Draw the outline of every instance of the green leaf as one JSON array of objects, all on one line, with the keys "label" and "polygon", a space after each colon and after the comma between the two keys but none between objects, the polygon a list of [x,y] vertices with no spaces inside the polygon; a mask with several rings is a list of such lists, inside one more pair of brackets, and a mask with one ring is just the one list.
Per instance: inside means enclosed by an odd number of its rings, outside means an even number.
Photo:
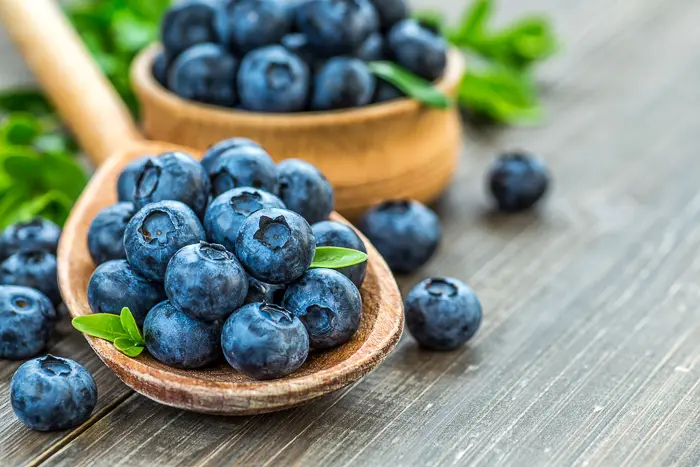
[{"label": "green leaf", "polygon": [[430,107],[445,109],[451,107],[451,100],[431,83],[401,67],[394,63],[386,61],[376,61],[374,62],[369,62],[368,65],[373,74],[397,87],[407,95]]},{"label": "green leaf", "polygon": [[362,263],[367,261],[367,254],[357,250],[338,247],[317,247],[314,258],[309,268],[321,268],[338,269]]},{"label": "green leaf", "polygon": [[34,115],[24,112],[14,112],[5,119],[0,126],[0,140],[7,144],[14,145],[23,145],[21,146],[31,145],[41,132],[42,130],[40,123]]},{"label": "green leaf", "polygon": [[0,113],[7,112],[27,112],[36,115],[43,115],[52,113],[52,107],[44,95],[40,91],[33,89],[13,89],[0,92]]},{"label": "green leaf", "polygon": [[71,321],[74,328],[81,332],[91,336],[101,338],[113,342],[118,338],[122,338],[131,339],[126,330],[122,327],[120,316],[106,313],[100,313],[76,317]]},{"label": "green leaf", "polygon": [[456,29],[448,34],[449,41],[456,45],[468,45],[485,34],[486,22],[491,18],[493,10],[493,0],[476,0],[469,9],[465,11],[460,24]]},{"label": "green leaf", "polygon": [[114,340],[114,346],[123,353],[128,356],[133,358],[138,356],[142,353],[144,349],[144,345],[136,342],[128,338],[120,337]]},{"label": "green leaf", "polygon": [[125,307],[121,310],[120,318],[122,327],[126,330],[130,337],[136,344],[145,345],[145,342],[140,332],[137,324],[129,308]]},{"label": "green leaf", "polygon": [[53,221],[59,225],[64,224],[70,212],[73,202],[62,193],[57,191],[50,191],[21,203],[13,212],[6,214],[4,220],[10,224],[23,221],[27,221],[37,217],[42,217]]}]

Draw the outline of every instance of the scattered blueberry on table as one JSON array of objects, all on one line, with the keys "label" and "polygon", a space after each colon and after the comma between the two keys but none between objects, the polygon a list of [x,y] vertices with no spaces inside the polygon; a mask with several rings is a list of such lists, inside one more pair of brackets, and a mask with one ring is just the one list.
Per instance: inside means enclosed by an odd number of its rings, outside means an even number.
[{"label": "scattered blueberry on table", "polygon": [[35,356],[45,348],[54,330],[57,319],[57,314],[52,304],[44,294],[32,288],[18,286],[0,285],[0,358],[16,360]]},{"label": "scattered blueberry on table", "polygon": [[61,298],[58,285],[57,274],[57,261],[55,255],[46,251],[38,250],[30,250],[16,252],[0,264],[0,284],[30,287],[35,289],[41,292],[49,298],[54,305],[60,304]]},{"label": "scattered blueberry on table", "polygon": [[15,253],[22,251],[45,251],[55,255],[61,233],[61,229],[53,222],[40,218],[36,218],[29,221],[16,223],[10,226],[0,235],[0,262]]},{"label": "scattered blueberry on table", "polygon": [[550,177],[546,166],[538,159],[526,153],[508,153],[497,158],[489,169],[488,180],[488,187],[500,210],[506,212],[516,212],[526,210],[534,206],[546,193],[550,184]]}]

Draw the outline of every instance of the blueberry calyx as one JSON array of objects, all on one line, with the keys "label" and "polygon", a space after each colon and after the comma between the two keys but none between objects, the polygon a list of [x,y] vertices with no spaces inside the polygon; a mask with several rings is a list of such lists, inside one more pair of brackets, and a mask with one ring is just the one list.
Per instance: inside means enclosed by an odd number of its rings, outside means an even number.
[{"label": "blueberry calyx", "polygon": [[293,318],[290,312],[284,308],[274,304],[263,302],[260,306],[260,310],[261,314],[271,321],[277,323],[289,323],[293,322]]},{"label": "blueberry calyx", "polygon": [[53,376],[57,376],[62,377],[71,374],[71,367],[66,361],[50,354],[40,359],[40,365],[43,371],[47,374]]},{"label": "blueberry calyx", "polygon": [[247,191],[231,198],[230,203],[235,212],[246,215],[251,214],[263,208],[262,201],[262,196],[258,193]]},{"label": "blueberry calyx", "polygon": [[408,200],[391,200],[393,201],[388,201],[384,203],[378,207],[378,211],[394,211],[398,213],[405,213],[409,211],[412,203]]},{"label": "blueberry calyx", "polygon": [[300,315],[299,318],[305,326],[310,334],[314,336],[322,336],[331,333],[335,327],[334,318],[335,315],[330,308],[316,304],[312,304],[306,308],[306,313]]},{"label": "blueberry calyx", "polygon": [[259,241],[269,248],[275,250],[280,249],[285,247],[291,236],[291,230],[284,216],[279,216],[274,219],[266,216],[261,216],[258,229],[254,234],[253,238]]},{"label": "blueberry calyx", "polygon": [[230,261],[234,256],[226,250],[224,246],[216,244],[209,243],[201,241],[200,243],[200,247],[198,252],[200,256],[206,260],[217,262],[220,261]]},{"label": "blueberry calyx", "polygon": [[442,278],[435,278],[428,281],[425,287],[428,293],[433,296],[440,297],[453,297],[457,295],[458,291],[457,287],[453,284],[447,280]]},{"label": "blueberry calyx", "polygon": [[168,244],[168,235],[174,233],[176,230],[173,220],[168,212],[160,210],[155,210],[148,214],[139,228],[138,231],[146,243],[153,244],[157,243],[157,244],[162,246]]},{"label": "blueberry calyx", "polygon": [[140,199],[149,197],[157,190],[162,169],[159,165],[151,159],[149,159],[144,166],[136,185],[136,198]]},{"label": "blueberry calyx", "polygon": [[28,311],[33,308],[33,304],[31,299],[24,296],[15,296],[12,300],[12,304],[14,307],[16,313],[23,313]]}]

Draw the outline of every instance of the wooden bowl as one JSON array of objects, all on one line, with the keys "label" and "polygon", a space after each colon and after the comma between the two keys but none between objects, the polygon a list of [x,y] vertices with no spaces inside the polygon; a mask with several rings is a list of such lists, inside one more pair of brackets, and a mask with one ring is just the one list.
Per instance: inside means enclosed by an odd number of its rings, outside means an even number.
[{"label": "wooden bowl", "polygon": [[[247,137],[262,144],[275,159],[302,158],[317,166],[329,179],[335,188],[337,210],[352,220],[372,205],[385,199],[412,198],[425,202],[431,202],[445,190],[455,171],[463,141],[461,123],[457,108],[445,110],[428,108],[413,100],[405,99],[348,110],[286,114],[267,114],[220,108],[187,101],[166,90],[152,77],[151,66],[159,47],[155,45],[141,52],[132,66],[132,82],[141,102],[143,128],[148,138],[203,149],[214,143],[233,136]],[[463,57],[457,50],[450,50],[445,76],[436,86],[453,96],[464,69]]]},{"label": "wooden bowl", "polygon": [[[401,296],[389,268],[367,239],[363,238],[367,246],[369,258],[367,277],[361,289],[363,304],[363,315],[360,328],[351,341],[333,350],[311,354],[307,362],[295,373],[283,379],[261,382],[253,380],[237,372],[223,362],[217,367],[198,370],[179,370],[160,363],[145,352],[137,358],[129,358],[117,350],[107,341],[86,336],[89,343],[101,359],[129,386],[138,392],[160,403],[186,410],[212,414],[243,415],[277,411],[298,405],[341,388],[355,381],[376,367],[393,350],[401,335],[403,327],[403,310]],[[88,281],[95,268],[87,248],[87,231],[92,220],[100,210],[116,202],[116,181],[123,167],[132,159],[145,154],[177,149],[188,150],[158,143],[137,143],[134,148],[114,154],[97,172],[75,206],[63,233],[58,254],[60,287],[65,302],[74,317],[90,314],[87,297]],[[346,222],[339,215],[334,214],[332,219]]]}]

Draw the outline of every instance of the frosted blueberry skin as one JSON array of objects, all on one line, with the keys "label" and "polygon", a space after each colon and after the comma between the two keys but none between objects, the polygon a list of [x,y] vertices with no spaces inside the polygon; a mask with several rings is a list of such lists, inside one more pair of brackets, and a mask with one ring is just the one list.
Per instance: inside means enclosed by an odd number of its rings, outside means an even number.
[{"label": "frosted blueberry skin", "polygon": [[58,316],[52,304],[46,296],[34,289],[18,286],[0,285],[0,359],[23,359],[35,356],[45,348],[54,330]]},{"label": "frosted blueberry skin", "polygon": [[54,305],[58,305],[61,301],[57,278],[57,263],[56,258],[53,254],[43,251],[22,251],[12,255],[0,264],[0,284],[22,286],[33,288],[41,292],[48,297]]},{"label": "frosted blueberry skin", "polygon": [[201,165],[193,157],[181,152],[166,152],[154,158],[149,158],[137,173],[133,202],[136,209],[140,209],[149,204],[162,201],[178,201],[190,207],[199,218],[203,217],[209,200],[210,185],[208,176]]},{"label": "frosted blueberry skin", "polygon": [[200,368],[214,363],[221,355],[220,334],[221,324],[217,322],[211,323],[202,322],[191,317],[174,307],[168,300],[154,307],[148,314],[143,325],[144,339],[149,353],[160,362],[177,368],[188,369]]},{"label": "frosted blueberry skin", "polygon": [[373,33],[366,38],[355,52],[354,56],[363,61],[368,62],[381,60],[385,58],[385,47],[384,38],[381,33]]},{"label": "frosted blueberry skin", "polygon": [[119,177],[117,185],[118,199],[121,202],[132,202],[134,197],[134,192],[137,180],[137,177],[143,166],[150,158],[156,156],[143,156],[132,161],[124,168]]},{"label": "frosted blueberry skin", "polygon": [[177,95],[188,100],[225,107],[232,107],[238,102],[235,79],[239,63],[237,59],[226,51],[222,46],[210,43],[203,43],[191,47],[184,51],[173,61],[168,73],[168,88]]},{"label": "frosted blueberry skin", "polygon": [[127,226],[124,237],[124,242],[127,259],[132,268],[136,273],[149,280],[163,282],[168,263],[178,250],[186,246],[204,241],[206,236],[200,221],[192,210],[182,203],[175,201],[163,201],[147,205],[135,214]]},{"label": "frosted blueberry skin", "polygon": [[323,60],[322,58],[316,56],[310,43],[306,35],[299,33],[290,33],[281,38],[281,45],[284,47],[290,52],[302,59],[308,66],[310,70],[317,68]]},{"label": "frosted blueberry skin", "polygon": [[247,138],[235,137],[221,141],[210,146],[205,153],[201,161],[201,164],[208,175],[211,170],[218,161],[219,157],[230,149],[238,148],[246,146],[261,148],[259,144]]},{"label": "frosted blueberry skin", "polygon": [[429,81],[435,81],[443,75],[447,62],[447,43],[440,35],[422,25],[414,19],[406,19],[396,24],[388,34],[388,51],[398,64]]},{"label": "frosted blueberry skin", "polygon": [[55,255],[62,230],[57,225],[50,221],[38,217],[29,221],[16,223],[9,226],[4,230],[0,236],[0,262],[14,254],[21,251],[45,251]]},{"label": "frosted blueberry skin", "polygon": [[300,279],[289,286],[282,302],[283,306],[300,319],[309,334],[310,346],[316,349],[326,349],[340,345],[350,340],[359,327],[362,315],[362,301],[359,291],[349,279],[335,270],[327,269],[313,269],[307,272]]},{"label": "frosted blueberry skin", "polygon": [[405,0],[371,0],[372,3],[377,11],[380,22],[381,31],[389,31],[396,23],[409,17],[409,7]]},{"label": "frosted blueberry skin", "polygon": [[152,72],[154,77],[159,84],[167,89],[167,84],[169,65],[168,61],[164,52],[160,50],[154,58],[152,66]]},{"label": "frosted blueberry skin", "polygon": [[119,315],[123,307],[128,307],[132,313],[138,325],[142,326],[147,313],[156,305],[165,300],[166,296],[162,285],[139,276],[126,260],[112,260],[104,263],[97,267],[90,279],[88,285],[88,303],[93,313],[107,313]]},{"label": "frosted blueberry skin", "polygon": [[386,102],[403,98],[405,94],[393,85],[378,78],[375,93],[373,98],[373,102],[377,103]]},{"label": "frosted blueberry skin", "polygon": [[392,270],[397,273],[412,273],[427,262],[434,254],[438,246],[441,236],[441,230],[438,218],[435,213],[419,202],[412,200],[396,200],[382,203],[370,208],[361,219],[358,226],[382,255]]},{"label": "frosted blueberry skin", "polygon": [[488,179],[490,191],[499,209],[504,212],[517,212],[532,208],[547,192],[550,182],[550,175],[544,164],[535,157],[521,153],[514,153],[501,156],[490,166]]},{"label": "frosted blueberry skin", "polygon": [[227,191],[235,188],[250,187],[263,190],[272,193],[276,193],[278,189],[278,169],[270,156],[263,148],[247,145],[229,149],[222,153],[216,162],[208,172],[211,182],[213,196],[218,196]]},{"label": "frosted blueberry skin", "polygon": [[249,216],[241,226],[236,242],[236,254],[248,273],[260,281],[272,284],[282,284],[290,282],[302,276],[312,262],[315,252],[315,242],[311,228],[307,222],[299,215],[287,210],[272,208],[258,211]]},{"label": "frosted blueberry skin", "polygon": [[281,162],[277,165],[280,180],[279,196],[287,208],[301,215],[311,224],[328,218],[334,207],[334,194],[333,189],[326,177],[313,165],[299,159],[288,159]]},{"label": "frosted blueberry skin", "polygon": [[204,220],[204,227],[210,242],[220,244],[230,251],[235,253],[235,243],[238,232],[245,219],[253,213],[265,208],[285,208],[284,203],[277,197],[265,191],[246,187],[227,191],[214,199],[208,208]]},{"label": "frosted blueberry skin", "polygon": [[248,293],[248,276],[234,255],[226,250],[223,246],[201,242],[201,243],[187,246],[177,252],[170,261],[165,275],[165,290],[169,300],[176,307],[193,318],[206,321],[224,320],[242,305]]},{"label": "frosted blueberry skin", "polygon": [[281,285],[269,284],[259,281],[248,274],[248,281],[249,285],[248,292],[244,302],[246,304],[262,302],[266,303],[279,305],[282,301],[286,290],[286,285]]},{"label": "frosted blueberry skin", "polygon": [[366,64],[358,58],[344,57],[334,57],[329,60],[320,68],[315,77],[310,109],[320,111],[349,108],[363,106],[371,103],[375,91],[376,81]]},{"label": "frosted blueberry skin", "polygon": [[202,43],[223,43],[227,35],[226,14],[224,3],[219,0],[184,0],[175,3],[166,11],[161,22],[161,39],[167,56],[173,58],[192,46]]},{"label": "frosted blueberry skin", "polygon": [[275,305],[263,303],[252,303],[241,308],[229,317],[224,326],[221,339],[222,348],[225,358],[232,367],[254,379],[265,380],[281,378],[294,372],[306,361],[309,351],[309,338],[303,325],[298,318],[285,309]]},{"label": "frosted blueberry skin", "polygon": [[450,350],[458,348],[474,336],[480,326],[482,318],[482,307],[473,290],[457,279],[449,278],[431,278],[423,281],[416,285],[407,296],[405,307],[406,324],[410,332],[422,347],[435,350]]},{"label": "frosted blueberry skin", "polygon": [[123,241],[126,226],[133,216],[135,212],[133,204],[124,202],[103,209],[95,218],[91,224],[87,234],[88,247],[91,257],[97,266],[109,260],[122,259],[126,258]]},{"label": "frosted blueberry skin", "polygon": [[284,3],[278,0],[238,0],[227,5],[228,19],[228,42],[232,50],[241,56],[256,48],[280,42],[281,38],[291,30],[292,16]]},{"label": "frosted blueberry skin", "polygon": [[[353,229],[349,225],[334,221],[322,221],[312,225],[312,229],[316,242],[317,247],[328,246],[347,248],[361,251],[367,253],[366,247],[364,243]],[[355,286],[359,288],[362,284],[366,276],[367,262],[365,262],[355,265],[337,269],[335,270],[344,275],[352,281]]]},{"label": "frosted blueberry skin", "polygon": [[87,369],[73,360],[48,355],[43,357],[27,361],[16,371],[10,384],[10,397],[12,408],[21,422],[31,429],[41,431],[63,430],[80,425],[89,418],[97,403],[97,389],[94,379]]}]

